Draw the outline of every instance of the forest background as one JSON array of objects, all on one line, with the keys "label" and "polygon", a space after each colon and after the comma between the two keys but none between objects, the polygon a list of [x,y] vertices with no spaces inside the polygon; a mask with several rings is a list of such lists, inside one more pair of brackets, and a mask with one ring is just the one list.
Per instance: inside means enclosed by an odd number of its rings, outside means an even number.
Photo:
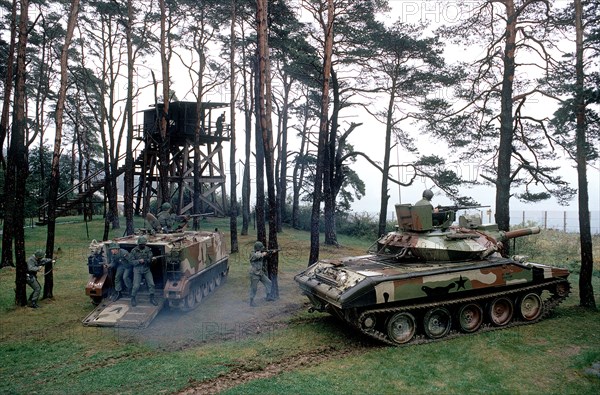
[{"label": "forest background", "polygon": [[[298,227],[302,200],[311,206],[311,262],[318,260],[321,228],[325,244],[337,245],[336,216],[349,210],[366,193],[364,178],[379,189],[377,234],[385,233],[392,187],[414,185],[418,191],[428,186],[457,206],[487,204],[492,193],[496,223],[505,231],[510,225],[510,203],[518,200],[538,203],[550,199],[564,205],[578,197],[582,262],[582,305],[594,303],[590,280],[592,263],[587,168],[598,160],[598,6],[597,2],[532,0],[425,2],[369,0],[361,1],[164,1],[2,1],[3,110],[0,125],[4,205],[2,265],[16,264],[17,304],[25,302],[25,241],[22,229],[26,201],[49,202],[47,255],[53,254],[56,199],[61,188],[100,168],[106,173],[106,230],[120,227],[116,170],[122,154],[126,155],[123,195],[126,233],[133,233],[133,140],[135,112],[154,102],[168,115],[169,103],[180,99],[201,102],[217,100],[230,103],[229,207],[232,251],[237,251],[237,216],[241,214],[241,233],[247,232],[253,206],[260,240],[273,249],[284,219]],[[166,175],[168,138],[166,116],[160,119],[162,144],[159,171]],[[161,200],[170,195],[167,177],[160,178]],[[598,201],[597,169],[593,168],[592,199]],[[560,170],[575,166],[577,183],[569,179]],[[491,193],[465,186],[491,185]],[[194,201],[194,214],[201,211],[201,203]],[[36,189],[24,180],[38,180]],[[276,274],[277,260],[270,272]]]}]

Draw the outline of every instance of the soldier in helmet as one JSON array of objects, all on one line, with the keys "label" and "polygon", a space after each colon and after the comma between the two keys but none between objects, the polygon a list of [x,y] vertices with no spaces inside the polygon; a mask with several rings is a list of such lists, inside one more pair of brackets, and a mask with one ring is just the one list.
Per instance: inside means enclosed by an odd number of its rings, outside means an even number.
[{"label": "soldier in helmet", "polygon": [[150,301],[154,306],[158,305],[157,301],[154,298],[155,287],[152,274],[150,267],[153,255],[151,249],[146,245],[147,241],[146,237],[140,236],[137,242],[137,246],[133,248],[130,254],[130,260],[133,267],[133,286],[131,294],[131,305],[135,307],[137,304],[136,296],[140,287],[142,276],[145,278],[148,288],[150,296]]},{"label": "soldier in helmet", "polygon": [[41,270],[44,266],[44,265],[53,260],[48,258],[44,258],[45,254],[42,250],[37,250],[27,261],[27,268],[26,281],[29,286],[33,289],[33,291],[29,298],[29,307],[36,308],[40,307],[37,303],[38,298],[40,293],[41,287],[37,279],[37,272]]},{"label": "soldier in helmet", "polygon": [[131,276],[132,266],[129,257],[129,253],[125,250],[120,248],[119,244],[115,242],[109,244],[109,248],[111,255],[109,268],[116,270],[115,275],[115,292],[110,300],[117,301],[122,295],[124,281],[127,289],[132,290],[132,285]]},{"label": "soldier in helmet", "polygon": [[259,240],[254,245],[254,252],[250,254],[250,264],[251,266],[249,274],[250,278],[250,300],[249,302],[250,306],[255,306],[254,300],[257,290],[257,286],[259,282],[264,284],[267,296],[266,300],[270,301],[273,300],[270,296],[272,283],[265,272],[264,265],[264,260],[270,253],[269,251],[265,251],[264,246]]},{"label": "soldier in helmet", "polygon": [[433,207],[431,201],[434,195],[432,191],[429,189],[425,189],[422,195],[422,199],[416,202],[414,206],[423,206],[430,205],[433,211]]},{"label": "soldier in helmet", "polygon": [[158,213],[157,218],[161,227],[163,232],[167,233],[172,231],[177,220],[177,216],[171,213],[172,207],[170,203],[166,202],[161,205],[161,211]]}]

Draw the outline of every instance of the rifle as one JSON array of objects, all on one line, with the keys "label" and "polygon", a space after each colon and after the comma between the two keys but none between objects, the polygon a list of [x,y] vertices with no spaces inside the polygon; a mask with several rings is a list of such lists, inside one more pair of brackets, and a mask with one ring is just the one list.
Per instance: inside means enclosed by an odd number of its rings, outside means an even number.
[{"label": "rifle", "polygon": [[275,253],[281,251],[281,249],[262,249],[261,252],[264,252],[270,255]]},{"label": "rifle", "polygon": [[51,263],[51,267],[48,271],[44,272],[44,276],[50,273],[54,269],[54,265],[56,262],[58,258],[44,258],[42,259],[42,263],[45,267],[45,265]]},{"label": "rifle", "polygon": [[154,261],[167,256],[167,254],[162,254],[164,255],[153,256],[151,260]]},{"label": "rifle", "polygon": [[189,221],[189,219],[194,218],[199,218],[203,219],[214,214],[213,212],[207,212],[209,213],[193,214],[179,215],[180,220],[185,221]]}]

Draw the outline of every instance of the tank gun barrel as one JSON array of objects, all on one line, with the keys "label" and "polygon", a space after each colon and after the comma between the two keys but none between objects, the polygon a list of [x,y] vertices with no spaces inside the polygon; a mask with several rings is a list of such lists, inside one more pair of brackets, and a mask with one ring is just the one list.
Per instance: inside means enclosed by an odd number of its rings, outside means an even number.
[{"label": "tank gun barrel", "polygon": [[501,240],[503,241],[511,239],[540,233],[540,227],[535,226],[537,227],[532,227],[514,230],[501,233]]},{"label": "tank gun barrel", "polygon": [[461,210],[472,209],[485,208],[490,207],[489,205],[471,206],[457,206],[459,205],[451,206],[444,206],[438,205],[436,208],[440,211],[456,211]]}]

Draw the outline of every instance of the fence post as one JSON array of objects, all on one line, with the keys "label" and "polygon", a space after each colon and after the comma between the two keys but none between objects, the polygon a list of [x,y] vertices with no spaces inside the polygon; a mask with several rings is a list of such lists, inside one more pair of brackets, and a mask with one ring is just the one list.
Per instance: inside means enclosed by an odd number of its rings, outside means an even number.
[{"label": "fence post", "polygon": [[567,233],[566,232],[567,226],[567,213],[565,210],[563,213],[563,232]]},{"label": "fence post", "polygon": [[547,227],[547,211],[544,211],[544,228],[546,231]]}]

